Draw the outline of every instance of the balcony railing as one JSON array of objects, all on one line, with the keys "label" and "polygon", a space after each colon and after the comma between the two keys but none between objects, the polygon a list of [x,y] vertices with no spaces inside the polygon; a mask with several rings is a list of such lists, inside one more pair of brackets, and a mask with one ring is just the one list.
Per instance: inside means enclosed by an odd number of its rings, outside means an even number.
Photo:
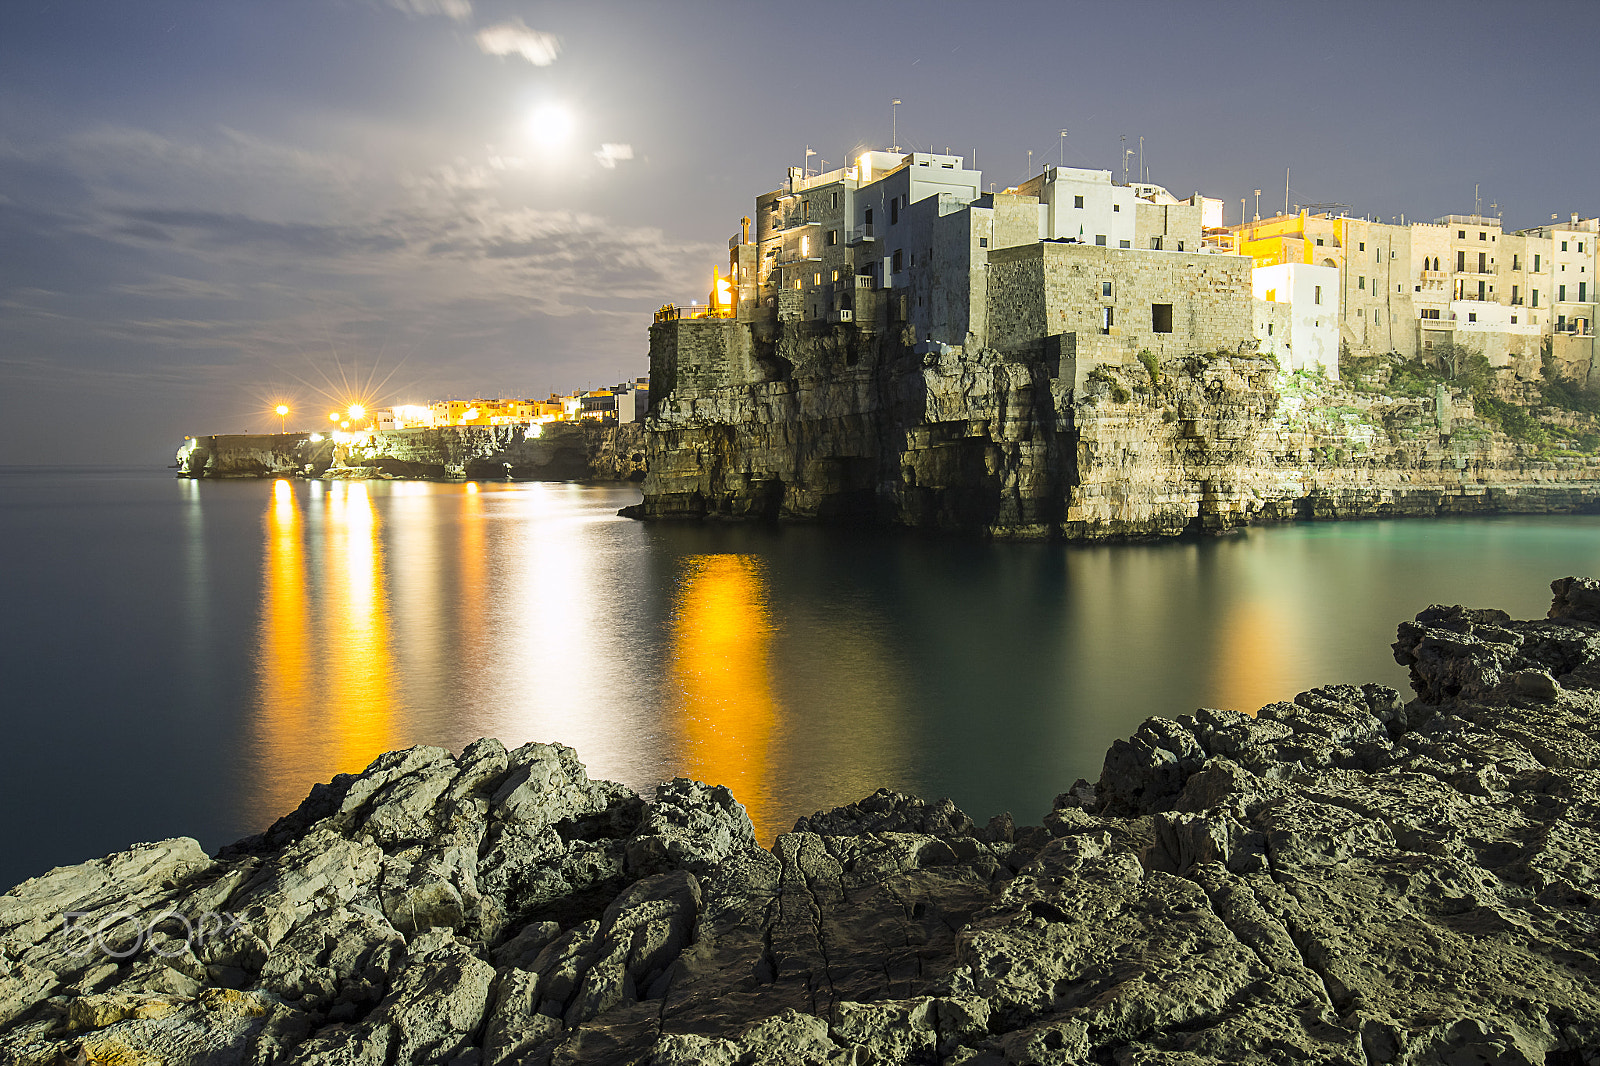
[{"label": "balcony railing", "polygon": [[701,319],[731,318],[735,315],[732,307],[720,307],[696,304],[682,305],[668,304],[659,309],[655,314],[655,322]]},{"label": "balcony railing", "polygon": [[876,241],[872,225],[862,225],[848,230],[847,244],[852,245]]}]

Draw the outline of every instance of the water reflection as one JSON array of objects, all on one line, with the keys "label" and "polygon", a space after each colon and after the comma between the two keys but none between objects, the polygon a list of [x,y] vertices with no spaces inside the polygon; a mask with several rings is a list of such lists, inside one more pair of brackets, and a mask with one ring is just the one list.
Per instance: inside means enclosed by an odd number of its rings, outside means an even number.
[{"label": "water reflection", "polygon": [[388,611],[377,517],[365,484],[333,485],[325,497],[312,496],[311,507],[322,506],[325,523],[323,596],[312,601],[302,517],[294,484],[281,480],[275,484],[266,517],[264,588],[259,646],[258,759],[254,806],[266,818],[296,806],[311,783],[363,768],[375,756],[395,745],[392,669],[388,632]]},{"label": "water reflection", "polygon": [[779,829],[773,821],[769,744],[778,713],[768,655],[773,634],[765,584],[758,561],[748,555],[718,554],[686,558],[673,630],[669,672],[683,744],[681,763],[685,775],[729,787],[745,805],[760,839],[767,840]]}]

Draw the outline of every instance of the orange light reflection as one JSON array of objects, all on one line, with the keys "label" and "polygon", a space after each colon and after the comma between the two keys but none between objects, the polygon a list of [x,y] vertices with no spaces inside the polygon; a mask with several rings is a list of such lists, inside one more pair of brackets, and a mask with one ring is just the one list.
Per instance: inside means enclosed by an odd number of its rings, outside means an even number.
[{"label": "orange light reflection", "polygon": [[747,808],[760,840],[770,840],[778,828],[768,822],[771,800],[769,745],[778,714],[769,662],[772,633],[764,581],[755,558],[736,555],[703,555],[688,559],[674,625],[670,673],[686,749],[681,764],[691,776],[708,783],[727,785]]}]

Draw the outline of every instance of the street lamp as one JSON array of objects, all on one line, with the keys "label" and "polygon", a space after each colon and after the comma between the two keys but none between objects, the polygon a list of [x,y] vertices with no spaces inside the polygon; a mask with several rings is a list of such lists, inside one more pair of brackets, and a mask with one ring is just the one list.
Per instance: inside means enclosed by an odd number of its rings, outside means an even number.
[{"label": "street lamp", "polygon": [[280,433],[284,433],[285,420],[287,413],[289,413],[288,405],[280,404],[276,406],[275,411],[280,417]]}]

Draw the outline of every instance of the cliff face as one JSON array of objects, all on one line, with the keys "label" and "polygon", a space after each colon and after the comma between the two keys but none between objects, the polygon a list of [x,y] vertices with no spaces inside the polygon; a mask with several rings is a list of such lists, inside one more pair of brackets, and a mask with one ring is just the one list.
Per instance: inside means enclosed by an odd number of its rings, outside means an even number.
[{"label": "cliff face", "polygon": [[1000,815],[981,828],[954,806],[887,792],[801,820],[767,850],[728,790],[679,779],[659,786],[649,804],[619,785],[590,780],[570,748],[480,740],[458,755],[430,747],[383,754],[363,774],[338,776],[265,832],[208,856],[188,838],[146,844],[30,880],[0,898],[0,1061],[26,1066],[93,1061],[198,1066],[466,1063],[835,1066],[1326,1063],[1331,1066],[1590,1063],[1600,1054],[1600,929],[1594,896],[1594,857],[1600,845],[1600,581],[1558,580],[1549,619],[1517,622],[1496,610],[1431,607],[1400,628],[1394,654],[1411,672],[1414,701],[1379,686],[1330,685],[1248,714],[1207,709],[1176,720],[1154,718],[1108,752],[1099,783],[1075,782],[1035,826]]},{"label": "cliff face", "polygon": [[1012,537],[1100,537],[1161,535],[1288,519],[1585,510],[1600,507],[1600,463],[1590,456],[1546,461],[1474,416],[1470,401],[1449,391],[1418,400],[1368,395],[1303,374],[1283,374],[1270,358],[1222,353],[1101,365],[1059,349],[1007,351],[909,345],[905,336],[799,324],[753,329],[731,322],[658,323],[652,333],[653,395],[642,517],[866,518],[911,526],[962,529]]},{"label": "cliff face", "polygon": [[642,426],[552,422],[534,436],[523,426],[411,429],[379,433],[352,442],[314,441],[306,434],[209,436],[192,439],[177,455],[179,476],[197,478],[237,478],[295,476],[346,478],[359,477],[566,480],[637,480],[643,477],[644,447]]}]

